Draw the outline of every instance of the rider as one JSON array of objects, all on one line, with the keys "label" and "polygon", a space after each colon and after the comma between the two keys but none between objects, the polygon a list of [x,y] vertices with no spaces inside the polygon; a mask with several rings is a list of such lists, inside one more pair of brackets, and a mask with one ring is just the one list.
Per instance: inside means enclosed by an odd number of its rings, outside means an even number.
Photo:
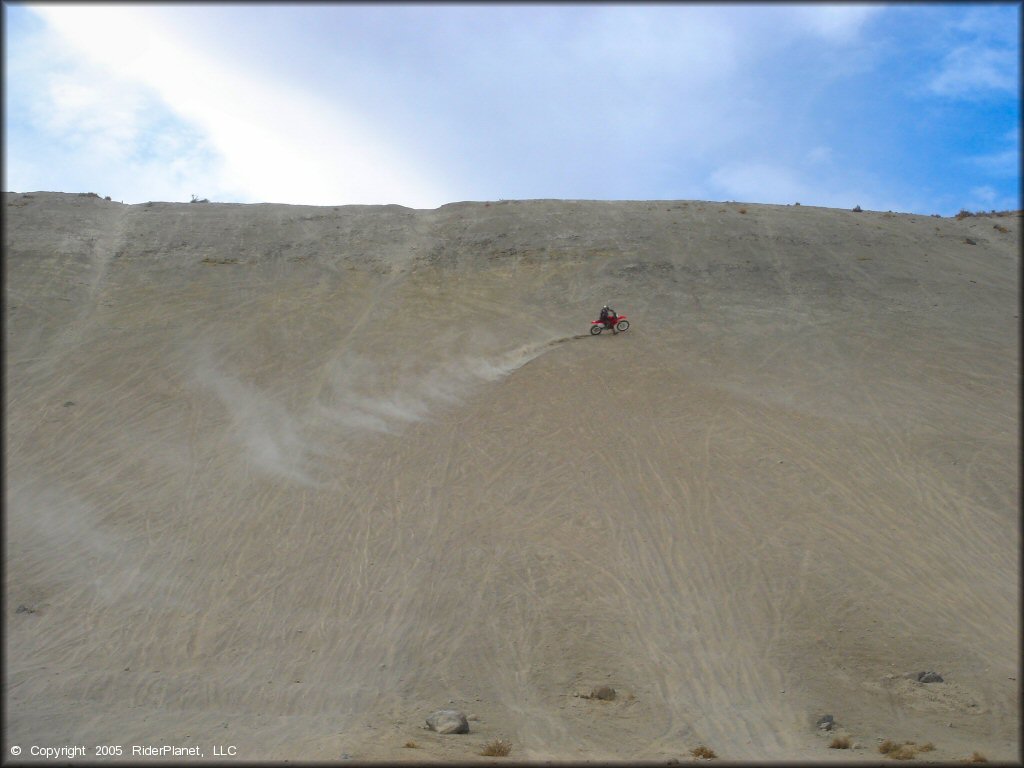
[{"label": "rider", "polygon": [[600,315],[600,320],[606,327],[610,328],[614,327],[617,316],[614,310],[607,305],[604,305],[601,310]]}]

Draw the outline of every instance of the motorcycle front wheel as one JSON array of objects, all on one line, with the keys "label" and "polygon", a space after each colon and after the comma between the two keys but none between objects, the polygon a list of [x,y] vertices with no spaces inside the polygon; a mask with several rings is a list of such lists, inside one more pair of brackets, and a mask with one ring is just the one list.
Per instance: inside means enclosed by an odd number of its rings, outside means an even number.
[{"label": "motorcycle front wheel", "polygon": [[618,331],[622,332],[626,331],[629,327],[629,323],[627,320],[623,320],[618,323],[616,327]]},{"label": "motorcycle front wheel", "polygon": [[599,335],[602,331],[602,325],[592,325],[590,332],[593,335]]}]

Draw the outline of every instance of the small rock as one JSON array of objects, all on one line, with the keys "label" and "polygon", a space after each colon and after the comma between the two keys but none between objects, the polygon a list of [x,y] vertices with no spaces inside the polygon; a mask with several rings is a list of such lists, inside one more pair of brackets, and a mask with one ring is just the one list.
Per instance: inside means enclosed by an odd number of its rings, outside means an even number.
[{"label": "small rock", "polygon": [[16,613],[36,613],[35,609],[22,604],[16,608]]},{"label": "small rock", "polygon": [[426,718],[427,726],[432,730],[442,734],[463,734],[469,732],[469,724],[466,715],[459,710],[437,710]]},{"label": "small rock", "polygon": [[589,697],[609,701],[616,699],[616,693],[615,689],[606,685],[595,689],[591,693]]},{"label": "small rock", "polygon": [[944,682],[942,676],[932,671],[924,671],[919,673],[916,678],[920,683],[929,683]]},{"label": "small rock", "polygon": [[964,242],[967,244],[972,245],[976,245],[977,243],[974,239],[970,238],[965,238]]},{"label": "small rock", "polygon": [[817,720],[817,728],[824,730],[831,730],[835,724],[834,717],[830,714],[826,714]]}]

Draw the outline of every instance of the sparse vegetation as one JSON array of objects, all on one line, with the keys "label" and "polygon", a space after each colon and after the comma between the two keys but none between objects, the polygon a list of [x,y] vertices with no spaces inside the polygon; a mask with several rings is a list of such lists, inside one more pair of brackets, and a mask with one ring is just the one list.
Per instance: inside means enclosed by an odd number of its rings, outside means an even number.
[{"label": "sparse vegetation", "polygon": [[858,204],[851,210],[854,212],[862,212],[862,209],[860,205]]},{"label": "sparse vegetation", "polygon": [[191,197],[190,203],[210,203],[209,199],[204,198],[200,200],[197,195],[193,194]]},{"label": "sparse vegetation", "polygon": [[413,749],[420,748],[418,744],[412,740],[408,740],[403,746],[403,748],[408,748]]},{"label": "sparse vegetation", "polygon": [[82,192],[84,193],[78,193],[78,196],[85,197],[99,198],[98,194],[94,192],[86,192],[88,193]]},{"label": "sparse vegetation", "polygon": [[834,749],[850,749],[852,745],[850,739],[846,736],[842,736],[833,738],[829,745],[829,748]]},{"label": "sparse vegetation", "polygon": [[1002,233],[1008,233],[1009,229],[999,224],[994,224],[993,228]]},{"label": "sparse vegetation", "polygon": [[964,762],[972,763],[983,762],[988,762],[987,758],[981,753],[977,751],[974,751],[971,756],[967,758]]},{"label": "sparse vegetation", "polygon": [[512,747],[510,742],[499,738],[493,740],[484,746],[483,750],[479,753],[483,756],[494,756],[503,757],[510,754]]},{"label": "sparse vegetation", "polygon": [[983,217],[987,216],[992,217],[1020,216],[1023,211],[1014,211],[1008,210],[998,211],[994,210],[987,212],[983,211],[971,212],[961,208],[960,212],[955,215],[954,219],[961,220],[970,217]]},{"label": "sparse vegetation", "polygon": [[747,213],[747,209],[745,208],[740,208],[738,212],[741,214],[745,214]]},{"label": "sparse vegetation", "polygon": [[690,750],[690,754],[694,757],[700,759],[712,759],[717,758],[717,754],[710,748],[704,745],[700,745]]},{"label": "sparse vegetation", "polygon": [[878,751],[891,759],[902,760],[912,759],[920,752],[929,752],[935,749],[934,745],[930,742],[919,746],[913,741],[905,741],[902,745],[887,739],[878,746]]}]

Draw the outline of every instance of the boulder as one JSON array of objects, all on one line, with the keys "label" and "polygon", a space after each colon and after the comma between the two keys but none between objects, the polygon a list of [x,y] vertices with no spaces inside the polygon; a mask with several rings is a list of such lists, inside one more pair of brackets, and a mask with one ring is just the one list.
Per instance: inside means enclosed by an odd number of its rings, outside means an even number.
[{"label": "boulder", "polygon": [[434,712],[426,718],[427,726],[432,730],[442,734],[464,734],[469,732],[469,724],[466,715],[460,711],[448,709],[446,710],[439,710]]}]

